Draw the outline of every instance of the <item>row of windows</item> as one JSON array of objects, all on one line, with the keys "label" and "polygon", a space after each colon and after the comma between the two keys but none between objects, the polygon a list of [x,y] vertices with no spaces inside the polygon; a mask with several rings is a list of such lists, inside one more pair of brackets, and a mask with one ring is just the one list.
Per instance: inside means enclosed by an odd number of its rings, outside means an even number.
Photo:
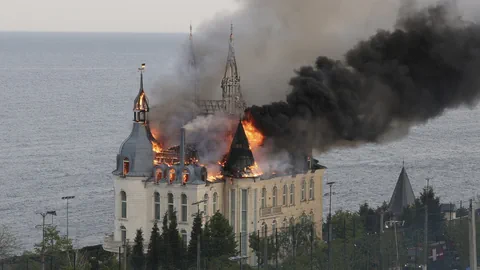
[{"label": "row of windows", "polygon": [[[277,229],[277,221],[273,219],[271,227],[272,226],[270,231],[268,230],[268,226],[266,222],[263,222],[261,226],[261,233],[263,237],[264,237],[270,234],[275,234]],[[282,223],[282,230],[286,230],[287,228],[287,223],[289,227],[295,224],[295,220],[292,216],[288,222],[286,217],[285,217]],[[309,216],[305,215],[305,214],[300,217],[302,222],[304,222],[308,219],[313,222],[314,218],[313,213],[309,213],[311,214]]]},{"label": "row of windows", "polygon": [[[288,187],[286,183],[283,187],[282,205],[284,206],[288,205],[287,195],[288,193]],[[292,183],[290,186],[290,195],[289,193],[290,201],[290,205],[295,204],[295,185]],[[312,177],[309,182],[309,200],[314,200],[314,181]],[[301,201],[305,201],[307,199],[306,190],[306,180],[303,180],[301,186]],[[266,207],[267,190],[263,187],[261,195],[261,207],[264,208]],[[274,186],[272,192],[272,205],[273,207],[277,206],[277,188],[278,187]]]},{"label": "row of windows", "polygon": [[[181,194],[181,222],[187,222],[188,218],[188,199],[186,194]],[[160,200],[160,194],[156,191],[154,194],[154,217],[157,221],[161,219]],[[127,218],[127,196],[125,191],[120,191],[121,201],[121,218]],[[168,201],[167,199],[168,206],[168,210],[171,214],[174,210],[174,197],[172,193],[168,193]],[[216,213],[218,209],[218,194],[215,192],[213,195],[213,212]],[[208,194],[204,194],[204,201],[205,199],[203,213],[206,217],[208,214]]]}]

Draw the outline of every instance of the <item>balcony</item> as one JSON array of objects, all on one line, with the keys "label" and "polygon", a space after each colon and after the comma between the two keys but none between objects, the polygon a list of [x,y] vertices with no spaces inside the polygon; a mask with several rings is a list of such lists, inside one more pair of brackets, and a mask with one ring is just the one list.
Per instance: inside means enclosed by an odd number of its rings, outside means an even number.
[{"label": "balcony", "polygon": [[260,209],[260,217],[266,217],[270,216],[281,215],[282,213],[282,207],[280,206],[277,206],[273,207],[268,207]]},{"label": "balcony", "polygon": [[113,232],[112,234],[106,235],[104,238],[103,249],[109,252],[118,253],[119,247],[121,247],[122,243],[121,241],[114,241],[114,237]]}]

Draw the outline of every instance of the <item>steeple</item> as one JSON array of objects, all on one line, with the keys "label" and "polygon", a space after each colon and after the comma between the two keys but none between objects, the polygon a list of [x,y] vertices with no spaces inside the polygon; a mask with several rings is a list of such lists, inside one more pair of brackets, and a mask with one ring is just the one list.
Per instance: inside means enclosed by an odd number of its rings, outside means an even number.
[{"label": "steeple", "polygon": [[407,207],[415,202],[415,198],[413,190],[406,171],[404,166],[402,166],[402,169],[397,181],[394,191],[391,198],[389,206],[389,210],[396,216],[400,215],[403,210],[403,208]]},{"label": "steeple", "polygon": [[245,101],[243,99],[240,86],[240,77],[238,72],[233,41],[233,24],[231,24],[231,30],[229,42],[229,49],[223,78],[221,83],[222,93],[222,97],[226,104],[226,112],[229,114],[242,115],[246,107]]},{"label": "steeple", "polygon": [[189,75],[191,78],[193,84],[194,100],[195,104],[198,104],[199,97],[198,84],[197,68],[196,64],[196,60],[194,51],[193,40],[192,24],[190,21],[189,47],[188,66],[188,67],[191,72]]},{"label": "steeple", "polygon": [[147,114],[149,110],[149,107],[147,98],[144,90],[143,83],[143,74],[145,67],[145,63],[143,63],[139,69],[140,73],[140,88],[138,93],[134,101],[134,109],[133,107],[134,115],[134,121],[137,122],[143,123],[147,123]]},{"label": "steeple", "polygon": [[252,153],[250,149],[249,143],[242,124],[240,121],[233,139],[224,167],[224,172],[234,175],[243,171],[254,165],[254,158]]}]

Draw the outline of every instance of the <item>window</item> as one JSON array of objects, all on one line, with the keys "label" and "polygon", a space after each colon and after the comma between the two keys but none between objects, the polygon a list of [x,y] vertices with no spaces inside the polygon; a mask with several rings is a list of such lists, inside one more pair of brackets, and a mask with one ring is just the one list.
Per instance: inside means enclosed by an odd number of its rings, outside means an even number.
[{"label": "window", "polygon": [[314,199],[314,181],[313,176],[310,180],[309,189],[309,199],[312,200]]},{"label": "window", "polygon": [[181,221],[183,222],[187,222],[188,213],[187,212],[188,208],[187,207],[187,196],[184,194],[182,194],[181,197],[181,212],[182,210],[181,217]]},{"label": "window", "polygon": [[265,208],[266,206],[266,188],[264,188],[262,189],[261,198],[261,208]]},{"label": "window", "polygon": [[168,216],[169,216],[173,213],[174,209],[174,200],[173,195],[172,193],[168,193],[168,213],[169,211]]},{"label": "window", "polygon": [[235,195],[235,189],[233,189],[231,190],[230,201],[230,206],[231,216],[230,221],[234,232],[235,230],[235,209],[236,205],[235,204],[236,200]]},{"label": "window", "polygon": [[275,185],[272,192],[272,205],[273,207],[277,206],[277,188]]},{"label": "window", "polygon": [[172,167],[169,171],[169,182],[172,183],[175,181],[176,177],[175,169],[173,168]]},{"label": "window", "polygon": [[284,185],[283,188],[283,192],[282,203],[285,207],[287,204],[287,192],[288,188],[287,185]]},{"label": "window", "polygon": [[187,233],[185,229],[182,229],[181,232],[182,244],[184,248],[188,247],[187,238]]},{"label": "window", "polygon": [[160,194],[157,192],[155,192],[154,195],[154,219],[159,220],[160,220]]},{"label": "window", "polygon": [[126,243],[126,227],[122,226],[120,227],[121,233],[121,240],[123,244]]},{"label": "window", "polygon": [[204,216],[208,216],[208,194],[205,194],[204,197]]},{"label": "window", "polygon": [[127,196],[124,190],[120,192],[121,198],[121,217],[123,218],[127,218]]},{"label": "window", "polygon": [[285,230],[287,227],[287,220],[285,217],[282,224],[282,228]]},{"label": "window", "polygon": [[186,169],[184,169],[183,173],[183,177],[182,182],[184,185],[189,181],[189,171]]},{"label": "window", "polygon": [[262,224],[262,236],[265,237],[267,236],[268,230],[267,225],[264,221]]},{"label": "window", "polygon": [[304,201],[306,198],[306,181],[304,180],[302,180],[301,189],[301,201]]},{"label": "window", "polygon": [[217,208],[218,194],[215,192],[213,195],[213,213],[214,215],[217,211]]},{"label": "window", "polygon": [[158,168],[156,170],[156,177],[155,179],[157,184],[160,180],[161,180],[163,176],[162,169]]},{"label": "window", "polygon": [[272,234],[276,234],[277,232],[276,233],[277,226],[276,221],[275,219],[272,223]]},{"label": "window", "polygon": [[291,184],[290,187],[290,205],[294,205],[295,203],[295,199],[294,192],[295,188],[294,184]]},{"label": "window", "polygon": [[246,255],[247,253],[247,249],[248,245],[247,240],[247,232],[248,218],[247,214],[248,198],[248,190],[242,188],[241,193],[242,191],[241,197],[242,195],[242,207],[241,211],[242,216],[241,225],[241,245],[242,249],[241,251],[241,255]]},{"label": "window", "polygon": [[123,175],[127,175],[129,172],[129,160],[128,158],[124,158],[123,163]]}]

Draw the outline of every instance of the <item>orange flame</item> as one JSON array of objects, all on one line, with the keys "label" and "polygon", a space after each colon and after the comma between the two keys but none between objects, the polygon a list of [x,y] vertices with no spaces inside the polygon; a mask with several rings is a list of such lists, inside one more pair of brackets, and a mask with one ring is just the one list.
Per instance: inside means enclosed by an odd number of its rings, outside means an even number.
[{"label": "orange flame", "polygon": [[245,131],[245,133],[249,142],[250,147],[251,151],[257,148],[263,144],[265,138],[263,134],[255,127],[251,119],[247,119],[242,121],[242,125]]}]

